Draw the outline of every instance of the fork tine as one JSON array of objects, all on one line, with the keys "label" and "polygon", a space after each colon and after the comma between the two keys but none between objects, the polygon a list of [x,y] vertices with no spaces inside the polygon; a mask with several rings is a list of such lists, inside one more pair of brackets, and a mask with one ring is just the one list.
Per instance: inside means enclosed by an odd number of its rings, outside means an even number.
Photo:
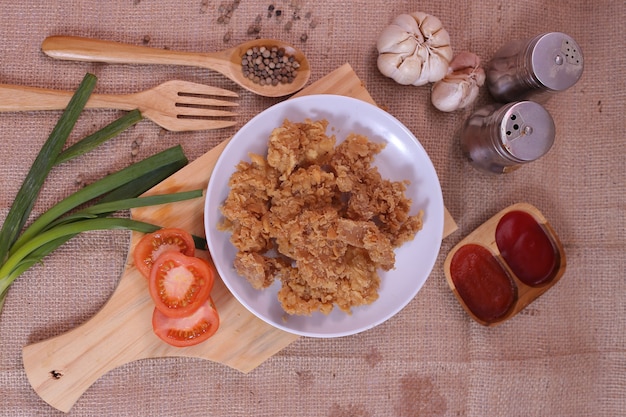
[{"label": "fork tine", "polygon": [[175,86],[177,90],[190,94],[197,94],[213,96],[233,97],[236,98],[240,96],[237,93],[224,89],[207,85],[190,82],[183,81],[179,80],[170,80],[163,84],[167,84]]},{"label": "fork tine", "polygon": [[194,131],[209,130],[227,128],[236,125],[236,121],[220,120],[189,119],[182,118],[175,121],[171,121],[168,130],[173,131]]},{"label": "fork tine", "polygon": [[225,107],[231,107],[238,106],[238,103],[230,101],[214,99],[203,97],[190,96],[182,95],[179,92],[179,97],[177,103],[188,105],[214,106]]},{"label": "fork tine", "polygon": [[179,106],[177,104],[176,108],[178,117],[185,116],[210,117],[230,117],[238,115],[231,111],[211,109],[191,107]]}]

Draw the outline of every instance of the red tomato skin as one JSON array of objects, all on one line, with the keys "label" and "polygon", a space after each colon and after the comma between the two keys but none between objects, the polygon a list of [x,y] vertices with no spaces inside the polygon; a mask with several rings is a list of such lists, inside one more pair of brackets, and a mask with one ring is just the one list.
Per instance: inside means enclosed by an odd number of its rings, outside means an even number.
[{"label": "red tomato skin", "polygon": [[133,255],[134,264],[137,269],[144,277],[149,278],[152,266],[157,257],[163,252],[169,250],[178,251],[188,256],[193,256],[195,253],[195,244],[192,235],[183,229],[175,228],[165,228],[146,234],[142,238],[137,244],[134,250]]},{"label": "red tomato skin", "polygon": [[152,321],[153,330],[156,336],[166,343],[176,347],[186,347],[196,345],[207,340],[215,334],[219,328],[220,322],[219,315],[211,298],[209,298],[198,310],[188,317],[178,318],[172,318],[165,315],[157,309],[154,309]]},{"label": "red tomato skin", "polygon": [[[165,315],[172,318],[181,318],[190,315],[201,306],[209,298],[215,279],[214,271],[210,264],[204,259],[188,256],[178,252],[170,251],[160,255],[154,263],[149,279],[149,291],[152,298],[155,303],[155,307]],[[182,300],[178,298],[174,298],[166,292],[167,271],[175,267],[181,267],[192,273],[194,277],[194,281],[185,293],[183,298],[185,302],[181,304]]]},{"label": "red tomato skin", "polygon": [[517,298],[517,288],[513,281],[490,251],[482,246],[475,244],[467,244],[458,249],[451,260],[450,269],[451,277],[457,291],[467,307],[477,318],[488,323],[496,321],[505,316],[512,306]]},{"label": "red tomato skin", "polygon": [[521,211],[513,211],[504,215],[500,220],[497,226],[495,235],[498,248],[503,258],[509,267],[519,280],[530,286],[538,286],[548,282],[554,277],[557,271],[557,257],[555,248],[550,238],[536,220],[528,213]]}]

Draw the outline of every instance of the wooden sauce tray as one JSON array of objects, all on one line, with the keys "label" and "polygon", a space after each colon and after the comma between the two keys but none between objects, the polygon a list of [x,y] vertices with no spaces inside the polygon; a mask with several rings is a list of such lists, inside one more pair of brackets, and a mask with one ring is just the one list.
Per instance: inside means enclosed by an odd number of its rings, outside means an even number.
[{"label": "wooden sauce tray", "polygon": [[[99,378],[114,368],[139,359],[182,356],[208,359],[247,373],[300,337],[275,328],[254,316],[232,296],[220,279],[216,280],[212,294],[221,318],[220,329],[208,342],[185,348],[175,348],[161,341],[152,333],[151,320],[154,305],[149,295],[145,278],[136,270],[129,255],[119,284],[109,300],[93,318],[67,333],[24,347],[23,360],[25,370],[32,387],[43,400],[61,411],[68,412],[84,392]],[[134,209],[131,213],[132,218],[168,227],[178,227],[200,236],[204,236],[203,214],[204,198],[164,205]],[[206,188],[215,163],[229,140],[221,143],[155,187],[146,194],[157,194]],[[300,92],[296,96],[311,94],[339,94],[375,103],[349,64],[345,64]],[[449,212],[445,209],[444,238],[458,228]],[[129,250],[130,254],[142,235],[133,231]],[[208,252],[198,251],[197,255],[209,258]]]},{"label": "wooden sauce tray", "polygon": [[[479,323],[486,326],[495,326],[513,317],[558,282],[565,272],[566,266],[566,258],[563,246],[555,232],[541,212],[535,207],[527,203],[517,203],[502,210],[480,226],[458,243],[447,256],[444,262],[444,272],[449,286],[462,306],[469,316]],[[511,306],[503,316],[493,320],[482,319],[475,314],[465,301],[457,289],[451,273],[451,263],[456,253],[462,248],[472,244],[476,244],[489,250],[512,280],[516,291],[516,295]],[[530,214],[543,230],[552,243],[556,258],[556,266],[552,278],[543,284],[531,286],[524,283],[514,273],[503,258],[495,237],[497,227],[501,219],[507,214],[515,211],[519,211]]]}]

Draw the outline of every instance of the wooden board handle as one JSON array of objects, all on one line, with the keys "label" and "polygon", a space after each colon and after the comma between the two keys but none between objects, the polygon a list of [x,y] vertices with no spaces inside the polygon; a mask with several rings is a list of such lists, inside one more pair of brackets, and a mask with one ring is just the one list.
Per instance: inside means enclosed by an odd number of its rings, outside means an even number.
[{"label": "wooden board handle", "polygon": [[112,298],[97,315],[82,325],[66,333],[48,340],[27,346],[23,350],[23,362],[30,383],[43,399],[56,408],[67,412],[78,399],[100,376],[125,363],[131,358],[137,359],[159,353],[144,350],[153,343],[154,336],[150,328],[144,323],[150,323],[153,305],[147,294],[147,285],[131,285],[133,279],[146,280],[138,272],[126,271],[136,276],[131,279],[122,279],[116,291],[117,296]]}]

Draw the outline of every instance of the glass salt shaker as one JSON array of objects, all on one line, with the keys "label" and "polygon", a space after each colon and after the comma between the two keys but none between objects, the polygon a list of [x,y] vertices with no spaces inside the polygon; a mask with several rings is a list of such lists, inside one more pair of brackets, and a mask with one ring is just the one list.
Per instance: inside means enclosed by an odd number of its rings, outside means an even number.
[{"label": "glass salt shaker", "polygon": [[480,108],[467,119],[460,133],[461,148],[464,154],[475,168],[490,173],[501,174],[510,172],[525,164],[538,159],[547,153],[553,145],[555,137],[555,123],[546,109],[539,103],[532,101],[523,101],[504,104],[493,104]]},{"label": "glass salt shaker", "polygon": [[544,103],[555,93],[563,91],[574,85],[582,75],[583,69],[583,55],[580,47],[573,38],[566,34],[559,32],[551,32],[538,35],[530,39],[510,42],[498,50],[486,67],[486,84],[495,101],[508,102],[526,100],[531,100]]}]

